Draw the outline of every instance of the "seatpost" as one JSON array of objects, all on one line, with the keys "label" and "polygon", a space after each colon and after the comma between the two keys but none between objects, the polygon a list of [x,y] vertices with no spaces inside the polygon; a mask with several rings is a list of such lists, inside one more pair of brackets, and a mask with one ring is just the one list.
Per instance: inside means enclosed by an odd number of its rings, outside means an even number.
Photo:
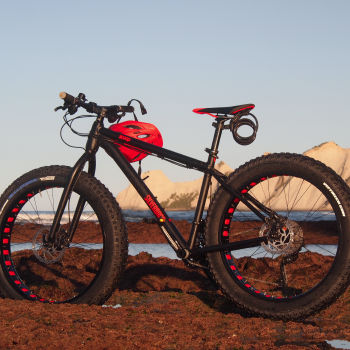
[{"label": "seatpost", "polygon": [[214,166],[215,162],[217,158],[218,150],[219,145],[222,132],[224,128],[224,124],[227,119],[228,118],[218,118],[217,122],[215,122],[212,124],[215,128],[215,131],[212,144],[211,149],[206,148],[205,152],[209,153],[208,162],[207,161],[208,166],[212,169]]},{"label": "seatpost", "polygon": [[[189,240],[189,246],[190,250],[193,249],[196,239],[198,232],[199,225],[200,225],[210,184],[212,175],[207,170],[204,175],[199,196],[191,229]],[[206,148],[205,151],[209,154],[207,162],[208,170],[210,170],[214,168],[217,157],[220,140],[225,121],[228,119],[218,117],[216,122],[212,124],[215,128],[215,131],[213,139],[211,148]]]}]

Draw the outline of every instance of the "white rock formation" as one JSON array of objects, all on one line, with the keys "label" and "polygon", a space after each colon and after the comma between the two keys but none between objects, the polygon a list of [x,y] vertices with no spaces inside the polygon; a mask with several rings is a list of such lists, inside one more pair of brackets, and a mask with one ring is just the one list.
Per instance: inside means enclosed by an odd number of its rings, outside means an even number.
[{"label": "white rock formation", "polygon": [[[260,199],[264,202],[262,199],[266,198],[265,203],[275,210],[291,210],[286,205],[286,197],[288,197],[289,207],[293,202],[293,210],[297,210],[301,211],[308,210],[329,210],[330,206],[318,189],[314,187],[310,187],[308,183],[299,179],[287,177],[278,177],[275,179],[269,179],[269,188],[267,189],[263,182],[251,190],[250,194]],[[345,149],[332,142],[326,142],[303,153],[305,155],[320,161],[330,167],[344,179],[348,184],[350,175],[350,149]],[[244,205],[240,204],[238,208],[244,210]],[[270,195],[266,195],[267,191]]]},{"label": "white rock formation", "polygon": [[[183,182],[173,182],[160,170],[153,170],[142,173],[141,178],[149,177],[145,181],[146,184],[157,198],[160,203],[165,204],[165,207],[171,209],[184,210],[194,208],[199,194],[202,181],[202,177],[193,181]],[[144,210],[148,208],[142,198],[137,193],[133,186],[129,185],[126,189],[119,193],[117,197],[117,201],[123,209],[140,210]],[[225,174],[230,173],[233,171],[226,163],[222,162],[217,164],[216,169]],[[212,188],[213,192],[215,190],[217,185],[216,181],[213,181]]]},{"label": "white rock formation", "polygon": [[[184,210],[194,208],[197,200],[201,185],[202,178],[193,181],[183,182],[172,182],[161,170],[152,170],[142,174],[142,178],[149,176],[145,181],[147,185],[156,196],[159,202],[169,209],[173,209]],[[350,149],[345,149],[332,142],[326,142],[303,153],[326,164],[339,174],[349,185],[350,181]],[[131,185],[117,195],[117,200],[123,209],[142,210],[147,209],[147,206]],[[275,194],[270,198],[270,203],[276,209],[283,209],[283,195],[280,194],[286,184],[276,180],[272,186],[270,181],[270,191]],[[295,209],[302,210],[306,209],[309,203],[314,202],[313,199],[318,195],[315,190],[307,193]],[[217,166],[218,170],[226,174],[233,171],[226,163],[220,162]],[[298,188],[299,184],[295,179],[287,185],[290,188]],[[259,195],[259,186],[256,186],[253,190],[258,197]],[[213,181],[212,190],[214,192],[217,185],[216,181]]]},{"label": "white rock formation", "polygon": [[318,146],[316,146],[309,150],[303,153],[305,155],[311,157],[322,162],[331,168],[345,180],[349,185],[350,175],[350,148],[343,148],[333,142],[325,142]]}]

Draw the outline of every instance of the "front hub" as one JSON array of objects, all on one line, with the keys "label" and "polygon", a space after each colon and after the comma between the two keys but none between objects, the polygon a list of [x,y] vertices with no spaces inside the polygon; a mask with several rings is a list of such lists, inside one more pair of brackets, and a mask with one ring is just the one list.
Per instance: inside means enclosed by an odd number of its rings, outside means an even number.
[{"label": "front hub", "polygon": [[61,237],[59,244],[52,243],[47,241],[47,238],[49,234],[50,230],[49,228],[43,227],[34,235],[32,242],[32,249],[34,254],[39,261],[43,263],[48,264],[56,263],[62,260],[65,251],[67,247],[62,245],[62,240],[66,235],[65,231],[60,232],[58,236],[59,238]]}]

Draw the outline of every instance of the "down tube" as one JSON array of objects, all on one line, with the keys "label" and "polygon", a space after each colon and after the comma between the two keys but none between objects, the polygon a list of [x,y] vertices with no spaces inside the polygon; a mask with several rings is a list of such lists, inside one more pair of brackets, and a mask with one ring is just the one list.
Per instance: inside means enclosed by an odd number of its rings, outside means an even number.
[{"label": "down tube", "polygon": [[169,243],[173,248],[178,256],[182,258],[186,257],[187,243],[167,215],[165,211],[147,186],[140,178],[134,169],[121,153],[117,147],[109,142],[104,140],[101,141],[101,146],[106,152],[117,164],[145,202],[154,215],[162,231]]}]

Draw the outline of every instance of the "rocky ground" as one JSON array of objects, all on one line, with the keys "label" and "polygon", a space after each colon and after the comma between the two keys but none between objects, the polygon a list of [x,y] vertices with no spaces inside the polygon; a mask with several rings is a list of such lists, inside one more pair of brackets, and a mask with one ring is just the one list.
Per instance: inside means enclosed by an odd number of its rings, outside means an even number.
[{"label": "rocky ground", "polygon": [[[46,304],[4,299],[0,300],[0,311],[2,315],[0,322],[0,349],[58,349],[250,349],[333,349],[325,340],[341,339],[350,341],[350,289],[335,303],[325,310],[301,322],[285,322],[247,316],[239,313],[214,287],[201,271],[187,268],[181,261],[164,258],[154,258],[145,252],[129,258],[124,280],[120,286],[103,306],[96,306],[61,304]],[[135,243],[153,243],[161,241],[158,228],[151,224],[141,224],[128,223],[129,241]],[[178,223],[187,231],[187,222]]]}]

